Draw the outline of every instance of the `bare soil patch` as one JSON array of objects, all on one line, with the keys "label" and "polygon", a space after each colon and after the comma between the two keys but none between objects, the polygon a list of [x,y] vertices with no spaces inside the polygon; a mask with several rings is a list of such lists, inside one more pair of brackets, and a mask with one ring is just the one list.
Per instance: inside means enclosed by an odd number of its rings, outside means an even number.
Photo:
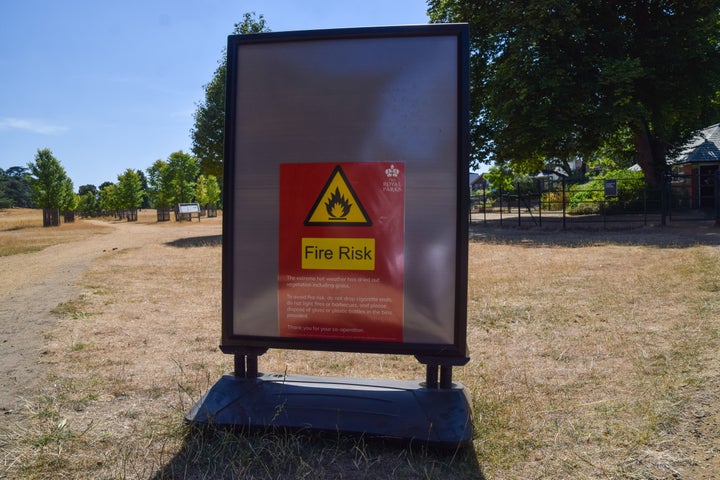
[{"label": "bare soil patch", "polygon": [[[472,362],[454,373],[471,393],[476,433],[471,450],[455,454],[434,454],[364,442],[322,441],[304,436],[272,435],[212,438],[186,431],[182,419],[191,406],[222,374],[232,370],[232,357],[220,354],[221,219],[159,224],[148,211],[137,222],[89,221],[87,237],[26,254],[0,257],[4,280],[0,286],[0,381],[2,385],[0,426],[1,478],[174,478],[598,478],[711,479],[720,473],[720,407],[717,394],[720,384],[720,235],[713,228],[564,232],[474,227],[471,233],[468,338]],[[299,374],[417,379],[425,373],[413,358],[398,356],[272,350],[260,358],[261,371]]]}]

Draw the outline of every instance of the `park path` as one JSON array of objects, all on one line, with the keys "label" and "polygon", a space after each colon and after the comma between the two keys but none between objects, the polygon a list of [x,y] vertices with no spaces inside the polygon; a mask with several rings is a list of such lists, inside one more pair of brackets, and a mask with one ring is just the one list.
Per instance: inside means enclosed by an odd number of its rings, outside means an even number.
[{"label": "park path", "polygon": [[149,243],[167,242],[187,235],[189,228],[195,236],[199,231],[197,224],[184,226],[162,224],[149,224],[85,220],[92,223],[112,227],[111,233],[95,233],[82,240],[52,246],[37,252],[0,257],[0,375],[0,414],[9,414],[23,405],[24,401],[40,391],[45,378],[45,369],[42,360],[45,338],[57,320],[57,315],[51,312],[60,304],[77,298],[81,291],[82,275],[94,260],[108,252],[139,247]]}]

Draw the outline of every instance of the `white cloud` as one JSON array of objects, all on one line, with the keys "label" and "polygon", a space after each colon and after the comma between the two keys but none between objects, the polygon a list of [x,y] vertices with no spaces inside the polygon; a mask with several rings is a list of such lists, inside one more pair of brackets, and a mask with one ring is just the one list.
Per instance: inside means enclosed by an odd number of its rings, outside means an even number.
[{"label": "white cloud", "polygon": [[45,135],[52,135],[62,133],[68,129],[62,126],[54,125],[39,121],[13,118],[0,118],[0,130],[22,130]]}]

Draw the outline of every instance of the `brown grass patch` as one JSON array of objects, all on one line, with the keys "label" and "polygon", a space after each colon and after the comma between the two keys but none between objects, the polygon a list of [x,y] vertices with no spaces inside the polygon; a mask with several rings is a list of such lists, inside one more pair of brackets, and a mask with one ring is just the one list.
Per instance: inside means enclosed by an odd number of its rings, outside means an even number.
[{"label": "brown grass patch", "polygon": [[[453,372],[471,393],[475,432],[472,448],[461,452],[438,452],[405,448],[359,439],[317,437],[309,434],[194,432],[181,421],[194,402],[224,373],[232,370],[232,357],[219,353],[221,246],[211,238],[218,236],[219,230],[204,237],[188,231],[175,240],[150,243],[140,248],[113,251],[96,261],[86,275],[83,295],[57,307],[63,318],[48,338],[47,362],[52,376],[46,392],[29,402],[23,421],[0,437],[6,471],[20,479],[53,476],[92,478],[438,478],[627,478],[703,478],[698,469],[719,465],[695,456],[692,447],[700,442],[687,426],[702,397],[709,418],[717,411],[716,384],[720,329],[720,247],[713,245],[667,243],[628,241],[626,234],[594,236],[590,232],[572,242],[563,234],[502,238],[502,234],[471,242],[468,337],[472,361]],[[408,379],[424,377],[424,370],[414,359],[402,356],[272,350],[260,358],[261,371],[300,374]],[[703,441],[703,451],[717,447],[717,436]],[[162,229],[181,228],[174,224],[157,226]]]},{"label": "brown grass patch", "polygon": [[109,228],[91,224],[79,219],[71,223],[62,223],[57,227],[43,227],[42,209],[1,209],[0,214],[0,257],[38,251],[53,245],[75,241],[86,236],[99,233],[109,233]]}]

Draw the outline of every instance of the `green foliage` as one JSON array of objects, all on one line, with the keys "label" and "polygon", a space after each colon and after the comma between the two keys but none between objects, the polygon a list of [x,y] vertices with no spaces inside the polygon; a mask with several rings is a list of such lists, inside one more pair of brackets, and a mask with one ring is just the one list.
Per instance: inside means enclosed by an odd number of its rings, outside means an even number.
[{"label": "green foliage", "polygon": [[168,157],[165,174],[169,189],[171,204],[184,203],[192,202],[195,192],[196,180],[199,174],[200,168],[198,159],[181,151],[173,153]]},{"label": "green foliage", "polygon": [[[601,213],[602,210],[609,212],[615,209],[621,209],[625,211],[630,211],[635,207],[641,207],[645,188],[645,183],[642,172],[623,170],[609,171],[584,184],[571,187],[569,194],[568,212],[578,214]],[[605,197],[604,179],[617,179],[617,197]]]},{"label": "green foliage", "polygon": [[207,180],[206,192],[207,194],[208,205],[212,205],[217,206],[220,200],[221,195],[221,191],[219,183],[217,178],[213,175],[208,175]]},{"label": "green foliage", "polygon": [[195,197],[196,202],[203,206],[216,206],[220,197],[220,189],[216,177],[212,175],[205,176],[201,174],[198,178],[196,186]]},{"label": "green foliage", "polygon": [[151,205],[161,208],[166,208],[172,205],[172,196],[170,180],[168,174],[167,163],[162,160],[156,160],[151,167],[147,169],[148,194]]},{"label": "green foliage", "polygon": [[30,172],[29,180],[32,191],[32,197],[35,204],[44,209],[50,209],[71,210],[76,201],[73,189],[73,185],[59,161],[54,157],[49,149],[38,150],[34,162],[27,165]]},{"label": "green foliage", "polygon": [[141,179],[138,173],[132,169],[128,168],[124,173],[118,176],[117,192],[117,197],[118,207],[122,209],[128,209],[130,210],[139,208],[142,204],[144,195]]},{"label": "green foliage", "polygon": [[34,206],[32,199],[32,190],[28,178],[27,168],[17,167],[11,167],[6,170],[0,169],[0,208],[20,207],[29,208]]},{"label": "green foliage", "polygon": [[524,193],[535,190],[536,186],[532,178],[527,175],[514,172],[511,169],[498,165],[491,167],[484,177],[488,182],[492,195],[497,195],[501,190],[503,194],[513,193]]},{"label": "green foliage", "polygon": [[609,136],[607,140],[596,150],[592,156],[587,159],[588,166],[591,170],[604,171],[620,169],[626,169],[632,166],[636,160],[636,155],[635,148],[633,144],[633,134],[629,128],[622,128]]},{"label": "green foliage", "polygon": [[[626,0],[611,2],[561,2],[546,0],[519,3],[488,0],[429,0],[429,16],[433,22],[469,22],[471,26],[471,131],[474,162],[506,162],[517,171],[538,171],[547,158],[587,158],[603,145],[615,143],[617,132],[630,132],[637,160],[649,182],[657,183],[665,170],[668,145],[682,146],[692,133],[720,119],[717,100],[720,81],[720,8],[716,1],[680,2],[638,2]],[[622,141],[614,146],[626,147],[628,143]]]},{"label": "green foliage", "polygon": [[488,181],[491,191],[499,191],[508,192],[512,187],[513,174],[509,169],[500,165],[492,166],[486,174],[485,172],[484,178]]},{"label": "green foliage", "polygon": [[80,194],[78,204],[78,209],[81,214],[85,216],[94,216],[100,214],[101,208],[100,200],[98,194],[91,191],[84,191],[84,193]]},{"label": "green foliage", "polygon": [[[223,174],[223,157],[225,110],[225,100],[226,52],[224,52],[209,83],[204,86],[205,93],[204,100],[198,103],[194,118],[195,122],[191,131],[192,143],[192,152],[200,161],[201,171],[206,175],[213,175],[221,178]],[[247,34],[269,32],[263,14],[256,18],[254,13],[245,13],[242,22],[235,24],[233,34]]]},{"label": "green foliage", "polygon": [[196,183],[195,194],[195,198],[196,202],[205,207],[208,203],[207,188],[207,178],[201,174],[198,178]]},{"label": "green foliage", "polygon": [[119,203],[117,192],[117,185],[111,183],[105,182],[103,187],[99,192],[99,201],[101,210],[106,212],[110,211],[114,211],[118,210],[122,208]]},{"label": "green foliage", "polygon": [[[181,203],[187,203],[192,201],[196,194],[197,182],[199,178],[200,165],[198,159],[182,151],[178,151],[171,154],[166,161],[158,160],[147,170],[148,195],[152,204],[159,208],[166,208]],[[203,177],[203,182],[207,185],[207,178]]]}]

